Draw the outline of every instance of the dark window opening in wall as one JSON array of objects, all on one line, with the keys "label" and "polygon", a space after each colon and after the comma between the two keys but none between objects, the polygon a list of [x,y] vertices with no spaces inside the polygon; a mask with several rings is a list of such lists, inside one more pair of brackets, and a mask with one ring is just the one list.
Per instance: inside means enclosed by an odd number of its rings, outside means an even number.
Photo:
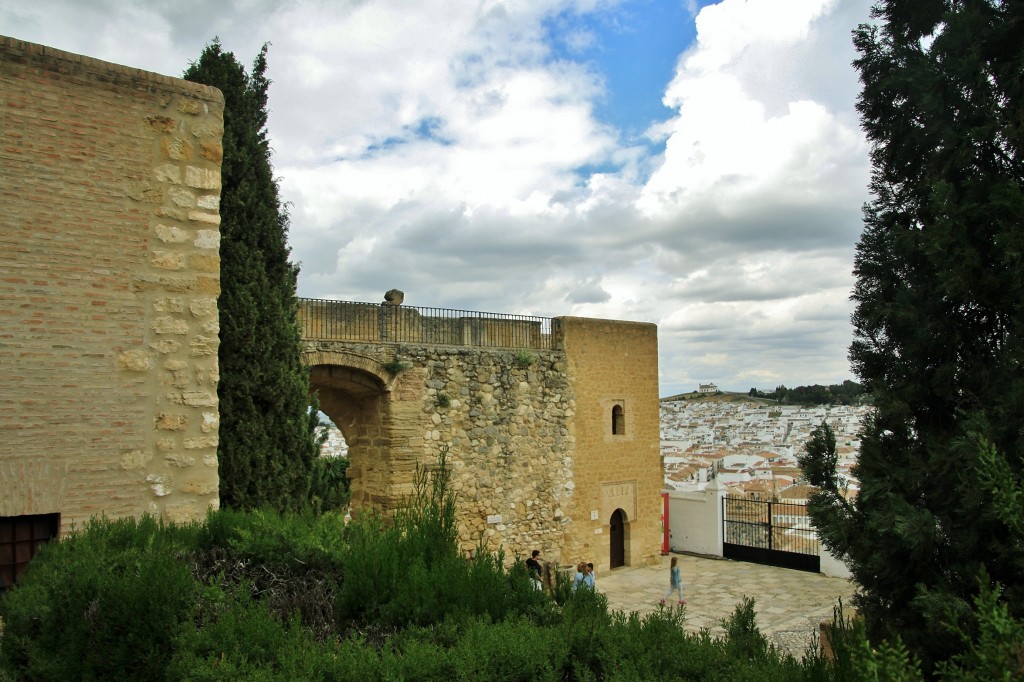
[{"label": "dark window opening in wall", "polygon": [[0,517],[0,592],[5,591],[13,586],[43,543],[57,537],[60,524],[60,513],[6,517]]},{"label": "dark window opening in wall", "polygon": [[612,409],[612,435],[625,435],[625,419],[624,410],[621,405],[615,405]]}]

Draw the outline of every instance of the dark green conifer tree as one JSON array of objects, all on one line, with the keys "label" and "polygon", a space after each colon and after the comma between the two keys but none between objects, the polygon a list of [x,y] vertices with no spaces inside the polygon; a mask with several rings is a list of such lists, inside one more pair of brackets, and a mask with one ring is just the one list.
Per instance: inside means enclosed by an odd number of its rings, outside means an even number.
[{"label": "dark green conifer tree", "polygon": [[301,363],[296,292],[298,268],[290,262],[287,242],[288,216],[280,201],[277,182],[273,177],[267,131],[267,45],[257,55],[251,74],[215,40],[183,75],[186,79],[220,88],[225,98],[221,204],[221,266],[219,384],[220,433],[218,450],[221,506],[240,509],[268,506],[282,511],[306,505],[316,450],[308,401],[309,375]]},{"label": "dark green conifer tree", "polygon": [[[852,508],[833,493],[835,472],[823,443],[817,443],[807,477],[825,490],[810,512],[827,547],[848,560],[860,591],[855,603],[874,636],[899,634],[928,668],[960,647],[960,642],[942,623],[950,617],[969,622],[969,605],[983,574],[1005,586],[1005,598],[1015,616],[1024,615],[1024,536],[996,501],[1009,489],[1019,491],[1024,441],[1024,169],[1024,4],[1019,0],[881,0],[873,12],[878,24],[861,26],[854,32],[862,90],[857,106],[872,149],[871,201],[865,206],[865,224],[855,260],[855,335],[849,356],[877,410],[864,429],[857,475],[862,489]],[[987,477],[995,462],[1009,480]]]}]

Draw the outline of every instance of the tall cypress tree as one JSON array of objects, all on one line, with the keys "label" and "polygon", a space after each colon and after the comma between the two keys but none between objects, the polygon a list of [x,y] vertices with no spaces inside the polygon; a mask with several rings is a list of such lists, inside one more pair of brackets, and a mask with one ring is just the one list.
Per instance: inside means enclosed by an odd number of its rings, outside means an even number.
[{"label": "tall cypress tree", "polygon": [[273,177],[267,133],[267,45],[257,55],[250,77],[236,58],[215,40],[183,75],[186,79],[220,88],[225,98],[221,205],[221,266],[219,382],[220,434],[218,450],[221,506],[236,508],[272,507],[281,510],[298,508],[307,501],[316,449],[308,406],[309,376],[301,363],[296,292],[298,268],[290,262],[287,243],[288,217],[280,202],[277,182]]},{"label": "tall cypress tree", "polygon": [[1024,616],[1024,537],[1011,509],[1018,508],[1024,452],[1024,162],[1024,4],[1019,0],[883,0],[874,8],[875,25],[861,25],[854,33],[862,90],[857,106],[872,149],[871,201],[865,206],[864,230],[855,255],[854,336],[849,358],[878,409],[864,429],[857,473],[862,489],[852,506],[835,493],[835,472],[826,447],[807,454],[817,463],[804,469],[823,492],[812,500],[811,515],[827,547],[847,559],[860,590],[855,602],[875,636],[899,634],[929,667],[955,650],[958,640],[940,623],[952,617],[968,624],[969,601],[982,581],[999,580],[1012,613]]}]

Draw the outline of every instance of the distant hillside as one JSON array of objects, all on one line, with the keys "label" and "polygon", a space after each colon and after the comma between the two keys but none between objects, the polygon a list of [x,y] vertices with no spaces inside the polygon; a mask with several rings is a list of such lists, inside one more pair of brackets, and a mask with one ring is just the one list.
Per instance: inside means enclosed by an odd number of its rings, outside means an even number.
[{"label": "distant hillside", "polygon": [[713,402],[740,402],[745,401],[779,405],[780,404],[809,406],[814,405],[858,405],[869,404],[869,400],[861,385],[846,379],[842,384],[801,386],[791,388],[781,385],[771,392],[766,392],[753,388],[747,393],[718,392],[709,394],[695,391],[662,398],[661,401],[686,401],[691,400]]},{"label": "distant hillside", "polygon": [[678,394],[671,396],[661,398],[660,401],[665,402],[685,401],[708,402],[724,403],[735,402],[742,402],[757,403],[769,405],[775,405],[778,401],[757,397],[753,397],[746,393],[723,392],[711,393],[699,393],[693,390],[693,392]]}]

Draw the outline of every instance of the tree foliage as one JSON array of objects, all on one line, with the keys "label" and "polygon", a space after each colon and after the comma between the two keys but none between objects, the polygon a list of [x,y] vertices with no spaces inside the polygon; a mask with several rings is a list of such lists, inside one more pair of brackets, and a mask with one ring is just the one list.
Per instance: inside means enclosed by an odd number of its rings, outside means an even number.
[{"label": "tree foliage", "polygon": [[[874,9],[876,24],[860,26],[854,33],[862,90],[857,106],[872,149],[873,172],[855,264],[855,335],[849,357],[877,409],[864,428],[857,476],[862,489],[850,510],[836,500],[812,515],[826,545],[847,559],[860,590],[856,602],[873,635],[898,631],[927,667],[957,649],[959,639],[939,624],[941,614],[967,615],[982,573],[1005,586],[1003,597],[1016,617],[1024,612],[1024,535],[1005,511],[1018,508],[1024,413],[1024,159],[1021,154],[1024,132],[1024,4],[1018,0],[883,0]],[[993,480],[983,474],[997,464],[1008,479]]]},{"label": "tree foliage", "polygon": [[791,389],[783,385],[778,386],[772,393],[761,391],[755,387],[750,389],[748,394],[752,397],[777,400],[781,404],[814,405],[852,405],[859,404],[863,398],[863,387],[858,383],[846,379],[842,384],[799,386]]},{"label": "tree foliage", "polygon": [[317,416],[308,410],[309,376],[301,364],[296,292],[298,268],[290,262],[287,243],[288,217],[281,203],[272,170],[267,130],[267,46],[259,52],[249,76],[235,57],[214,40],[184,74],[185,79],[218,87],[225,97],[223,145],[221,212],[220,378],[219,387],[220,430],[218,450],[221,506],[237,508],[272,507],[283,511],[306,504],[316,449],[311,423]]}]

